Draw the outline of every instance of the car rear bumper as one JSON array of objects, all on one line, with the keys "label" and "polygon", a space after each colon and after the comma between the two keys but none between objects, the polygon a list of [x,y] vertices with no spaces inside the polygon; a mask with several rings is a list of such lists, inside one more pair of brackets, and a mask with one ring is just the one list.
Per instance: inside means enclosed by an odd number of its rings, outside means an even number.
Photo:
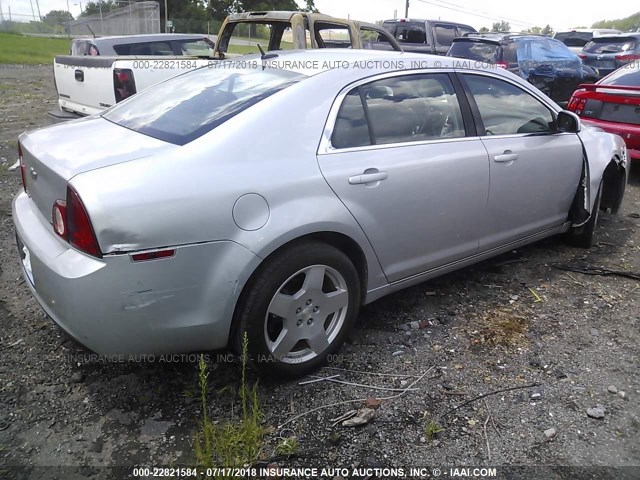
[{"label": "car rear bumper", "polygon": [[580,121],[592,126],[598,127],[609,133],[616,134],[623,138],[627,147],[627,153],[629,158],[637,160],[640,160],[640,125],[635,126],[631,125],[589,118],[584,118]]},{"label": "car rear bumper", "polygon": [[80,116],[87,116],[101,113],[106,108],[98,108],[92,107],[68,100],[61,98],[58,99],[58,104],[61,110],[68,112],[74,113]]},{"label": "car rear bumper", "polygon": [[234,242],[224,241],[177,247],[175,256],[168,259],[134,263],[128,254],[106,256],[100,259],[86,255],[72,248],[54,234],[50,224],[43,218],[27,194],[21,193],[13,200],[13,217],[19,244],[27,249],[21,253],[23,273],[32,292],[45,311],[58,325],[79,342],[99,354],[116,355],[177,353],[222,348],[226,346],[234,307],[241,289],[243,272],[255,267],[259,260],[254,254]]}]

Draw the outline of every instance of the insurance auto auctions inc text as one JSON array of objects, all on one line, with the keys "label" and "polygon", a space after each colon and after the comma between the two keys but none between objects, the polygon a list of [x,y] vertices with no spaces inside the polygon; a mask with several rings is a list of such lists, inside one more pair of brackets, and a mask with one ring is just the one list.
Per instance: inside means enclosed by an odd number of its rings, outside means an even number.
[{"label": "insurance auto auctions inc text", "polygon": [[423,478],[453,477],[478,478],[488,478],[497,476],[497,468],[476,468],[472,467],[456,468],[410,467],[369,467],[347,468],[317,468],[313,467],[305,468],[292,468],[272,466],[259,469],[260,477],[275,478],[333,478],[337,477],[348,478]]}]

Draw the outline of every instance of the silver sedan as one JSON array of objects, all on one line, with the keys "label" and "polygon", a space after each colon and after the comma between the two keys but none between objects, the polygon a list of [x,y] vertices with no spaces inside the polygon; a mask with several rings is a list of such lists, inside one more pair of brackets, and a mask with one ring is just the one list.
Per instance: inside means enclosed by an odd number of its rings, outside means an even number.
[{"label": "silver sedan", "polygon": [[591,246],[599,210],[618,211],[626,184],[628,167],[624,142],[618,137],[584,125],[523,80],[501,69],[476,67],[457,59],[402,53],[324,50],[270,53],[199,69],[159,84],[95,116],[23,134],[18,141],[24,188],[14,199],[13,212],[19,251],[28,286],[49,316],[79,342],[97,353],[112,355],[176,353],[238,347],[246,331],[251,362],[264,372],[296,376],[317,368],[341,346],[361,306],[397,290],[552,235],[563,234],[576,246]]}]

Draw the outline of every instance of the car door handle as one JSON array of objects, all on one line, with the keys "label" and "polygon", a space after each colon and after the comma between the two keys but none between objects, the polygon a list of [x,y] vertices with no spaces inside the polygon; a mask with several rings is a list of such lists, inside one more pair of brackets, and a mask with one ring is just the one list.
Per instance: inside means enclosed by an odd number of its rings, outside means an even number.
[{"label": "car door handle", "polygon": [[74,77],[76,81],[81,82],[85,81],[84,80],[84,73],[82,70],[76,69],[74,73]]},{"label": "car door handle", "polygon": [[384,180],[388,178],[387,172],[381,172],[377,171],[370,173],[366,172],[362,174],[350,177],[349,178],[349,184],[354,185],[371,183],[378,182]]},{"label": "car door handle", "polygon": [[497,162],[509,162],[514,161],[518,159],[518,154],[512,152],[508,150],[503,153],[504,154],[497,155],[494,157],[494,161]]}]

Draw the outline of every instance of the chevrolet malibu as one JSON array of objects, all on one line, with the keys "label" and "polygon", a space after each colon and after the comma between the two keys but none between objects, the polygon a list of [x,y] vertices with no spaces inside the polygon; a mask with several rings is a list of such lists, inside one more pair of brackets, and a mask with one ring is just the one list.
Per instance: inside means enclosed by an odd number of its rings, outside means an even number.
[{"label": "chevrolet malibu", "polygon": [[576,246],[590,247],[600,210],[618,211],[627,180],[626,146],[620,137],[583,125],[575,114],[563,110],[523,79],[499,68],[453,69],[455,59],[394,52],[325,50],[272,53],[193,71],[146,90],[99,115],[26,133],[19,137],[19,155],[24,189],[14,198],[13,211],[18,247],[27,284],[48,315],[79,343],[100,354],[154,354],[237,348],[246,332],[251,361],[264,373],[299,376],[318,367],[341,346],[361,306],[392,292],[551,235],[563,234]]}]

